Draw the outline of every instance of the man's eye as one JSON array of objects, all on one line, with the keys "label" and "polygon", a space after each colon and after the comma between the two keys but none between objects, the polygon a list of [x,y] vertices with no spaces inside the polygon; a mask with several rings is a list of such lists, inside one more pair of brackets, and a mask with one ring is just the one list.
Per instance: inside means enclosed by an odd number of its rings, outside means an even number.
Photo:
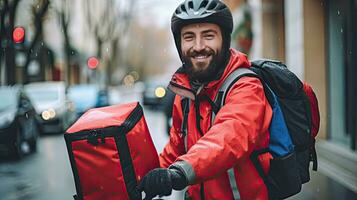
[{"label": "man's eye", "polygon": [[186,36],[185,35],[184,40],[189,41],[193,40],[193,36]]},{"label": "man's eye", "polygon": [[214,35],[205,35],[204,37],[209,40],[214,39]]}]

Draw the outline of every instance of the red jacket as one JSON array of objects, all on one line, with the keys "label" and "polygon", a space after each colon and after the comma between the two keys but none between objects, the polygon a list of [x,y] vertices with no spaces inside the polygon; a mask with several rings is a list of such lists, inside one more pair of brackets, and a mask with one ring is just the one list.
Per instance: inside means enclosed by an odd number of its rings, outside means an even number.
[{"label": "red jacket", "polygon": [[[235,50],[230,50],[231,55],[230,60],[223,74],[219,80],[212,81],[201,90],[199,94],[195,95],[192,92],[187,75],[183,73],[175,73],[168,87],[178,94],[188,96],[191,98],[190,108],[188,117],[187,138],[187,144],[188,150],[186,154],[184,143],[184,138],[181,132],[181,127],[183,119],[183,115],[181,105],[181,97],[176,94],[173,110],[173,126],[170,132],[170,139],[160,156],[160,165],[165,168],[174,163],[180,163],[188,178],[190,186],[188,190],[188,194],[192,199],[197,200],[201,199],[200,194],[202,184],[204,193],[205,200],[210,200],[215,199],[224,200],[235,199],[227,170],[234,168],[234,174],[233,179],[238,188],[241,199],[268,199],[268,193],[263,181],[251,161],[249,157],[252,151],[268,147],[269,139],[268,129],[272,115],[272,110],[265,96],[261,82],[257,78],[249,77],[243,77],[236,82],[227,95],[225,103],[216,116],[212,125],[211,122],[211,115],[212,109],[210,103],[206,100],[200,100],[199,114],[201,115],[200,125],[203,135],[202,137],[196,125],[196,118],[195,107],[192,99],[204,94],[214,100],[220,86],[232,71],[240,67],[250,67],[250,63],[247,59],[245,55]],[[266,173],[269,168],[269,162],[271,155],[267,153],[260,156],[259,159]]]}]

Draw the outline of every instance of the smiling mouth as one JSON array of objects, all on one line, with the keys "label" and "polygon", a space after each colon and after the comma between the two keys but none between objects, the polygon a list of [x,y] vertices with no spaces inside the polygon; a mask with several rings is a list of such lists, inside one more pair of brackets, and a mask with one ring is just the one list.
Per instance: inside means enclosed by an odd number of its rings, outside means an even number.
[{"label": "smiling mouth", "polygon": [[194,59],[197,60],[203,60],[208,58],[212,55],[196,55],[191,57]]}]

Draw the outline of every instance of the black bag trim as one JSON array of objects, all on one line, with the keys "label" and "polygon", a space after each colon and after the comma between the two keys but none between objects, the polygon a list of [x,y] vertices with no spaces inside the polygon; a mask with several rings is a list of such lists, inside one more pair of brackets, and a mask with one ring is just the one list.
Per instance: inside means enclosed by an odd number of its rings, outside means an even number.
[{"label": "black bag trim", "polygon": [[129,147],[127,139],[125,135],[119,134],[121,135],[114,136],[117,147],[118,150],[120,163],[122,168],[122,172],[124,179],[124,180],[129,197],[132,200],[137,200],[141,199],[141,193],[136,189],[137,187],[137,182],[132,159],[130,155]]},{"label": "black bag trim", "polygon": [[[102,140],[108,137],[115,137],[118,133],[119,132],[121,133],[125,131],[125,127],[122,125],[120,126],[112,126],[103,128],[88,130],[84,130],[70,134],[67,134],[64,136],[67,141],[72,142],[82,140],[86,140],[93,145],[98,145],[101,140],[102,144],[106,142]],[[93,142],[95,141],[96,139],[98,143]],[[100,139],[100,141],[97,140]]]},{"label": "black bag trim", "polygon": [[73,197],[75,200],[79,200],[83,199],[82,194],[82,189],[80,183],[77,166],[76,167],[75,162],[74,155],[72,149],[72,144],[71,146],[72,141],[69,140],[67,136],[66,138],[66,133],[64,136],[67,148],[67,149],[69,156],[71,167],[73,175],[75,181],[75,185],[77,194],[73,195]]},{"label": "black bag trim", "polygon": [[116,136],[119,132],[125,132],[125,134],[131,130],[136,124],[140,119],[142,117],[143,113],[142,107],[138,103],[137,105],[134,109],[129,115],[127,119],[119,126],[113,126],[102,128],[87,130],[82,130],[74,133],[68,134],[69,133],[64,134],[65,140],[71,141],[69,142],[80,140],[88,139],[90,140],[91,139],[87,137],[97,137],[101,138],[112,137]]},{"label": "black bag trim", "polygon": [[142,200],[141,193],[137,189],[137,182],[132,160],[130,153],[126,135],[130,130],[134,128],[143,115],[143,110],[139,103],[129,115],[122,125],[118,126],[114,126],[91,130],[84,130],[69,134],[67,132],[64,136],[68,152],[75,183],[76,191],[78,193],[73,196],[75,200],[83,200],[83,195],[77,168],[75,164],[75,161],[71,143],[74,141],[83,140],[87,140],[90,144],[95,145],[100,145],[98,140],[101,139],[101,143],[105,143],[105,137],[114,137],[118,152],[119,156],[120,163],[122,167],[122,172],[127,191],[129,196],[131,200]]},{"label": "black bag trim", "polygon": [[132,159],[130,155],[129,147],[126,135],[137,123],[141,118],[143,114],[143,112],[142,108],[139,103],[133,111],[124,122],[122,125],[124,128],[124,133],[126,134],[119,134],[115,136],[115,139],[118,151],[123,174],[124,180],[128,194],[131,200],[141,200],[142,198],[141,194],[137,189],[137,182],[134,168]]}]

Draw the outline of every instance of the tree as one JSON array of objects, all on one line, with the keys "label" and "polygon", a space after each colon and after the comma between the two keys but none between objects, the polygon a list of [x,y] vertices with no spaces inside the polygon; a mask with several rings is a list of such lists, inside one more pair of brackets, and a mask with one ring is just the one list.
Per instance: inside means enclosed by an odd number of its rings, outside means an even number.
[{"label": "tree", "polygon": [[[85,1],[86,15],[87,22],[89,30],[93,35],[96,45],[96,57],[102,60],[102,63],[106,63],[106,66],[99,66],[101,67],[105,67],[106,75],[106,86],[112,83],[111,79],[111,75],[113,71],[113,66],[118,66],[124,62],[117,58],[121,58],[121,51],[123,47],[123,43],[128,32],[129,27],[133,16],[133,9],[136,4],[137,0],[119,1],[110,0],[102,1],[96,0],[98,1]],[[102,48],[107,44],[107,49]]]},{"label": "tree", "polygon": [[69,33],[69,28],[71,17],[72,12],[71,11],[71,7],[69,4],[68,0],[62,0],[59,9],[57,10],[57,14],[60,20],[61,24],[62,31],[64,39],[65,63],[66,61],[65,74],[65,82],[67,85],[70,84],[71,76],[71,70],[70,70],[72,55],[76,52],[74,47],[71,44]]},{"label": "tree", "polygon": [[[28,67],[30,63],[33,59],[38,59],[37,56],[33,56],[33,54],[39,54],[43,55],[50,51],[46,48],[46,45],[39,45],[40,43],[44,44],[43,33],[43,24],[45,16],[48,10],[50,4],[49,0],[38,0],[32,7],[33,21],[35,29],[34,31],[35,33],[33,38],[28,48],[27,49],[26,56],[26,60],[23,73],[24,83],[28,83],[29,81],[27,71],[28,73]],[[43,58],[43,56],[39,57]]]},{"label": "tree", "polygon": [[15,22],[16,12],[17,7],[20,0],[15,0],[11,1],[7,0],[1,0],[0,3],[0,42],[1,46],[0,59],[0,64],[2,63],[1,60],[4,59],[6,75],[7,81],[6,79],[7,84],[11,85],[16,83],[15,70],[15,48],[12,41],[12,32],[14,29]]},{"label": "tree", "polygon": [[[1,60],[4,59],[5,68],[6,74],[6,84],[12,85],[16,83],[16,64],[15,60],[16,52],[15,46],[12,40],[12,33],[14,29],[16,17],[17,8],[21,0],[1,0],[0,3],[0,38],[1,46],[0,59],[0,63],[2,63]],[[35,58],[32,55],[36,46],[42,41],[43,43],[43,31],[42,29],[43,19],[48,9],[49,4],[49,0],[39,0],[36,2],[36,6],[33,6],[32,10],[34,18],[33,19],[35,29],[35,33],[33,39],[28,47],[24,46],[24,44],[20,45],[20,49],[25,49],[26,53],[26,60],[24,65],[23,76],[23,82],[26,83],[28,82],[27,75],[27,71],[30,61]]]},{"label": "tree", "polygon": [[170,49],[170,44],[171,36],[167,29],[156,26],[152,24],[148,25],[144,25],[137,22],[133,24],[131,36],[129,42],[129,47],[125,52],[125,57],[132,58],[126,62],[129,64],[127,65],[135,67],[135,70],[139,71],[143,79],[145,74],[147,76],[153,76],[168,71],[174,59],[177,59],[176,54],[174,58]]}]

